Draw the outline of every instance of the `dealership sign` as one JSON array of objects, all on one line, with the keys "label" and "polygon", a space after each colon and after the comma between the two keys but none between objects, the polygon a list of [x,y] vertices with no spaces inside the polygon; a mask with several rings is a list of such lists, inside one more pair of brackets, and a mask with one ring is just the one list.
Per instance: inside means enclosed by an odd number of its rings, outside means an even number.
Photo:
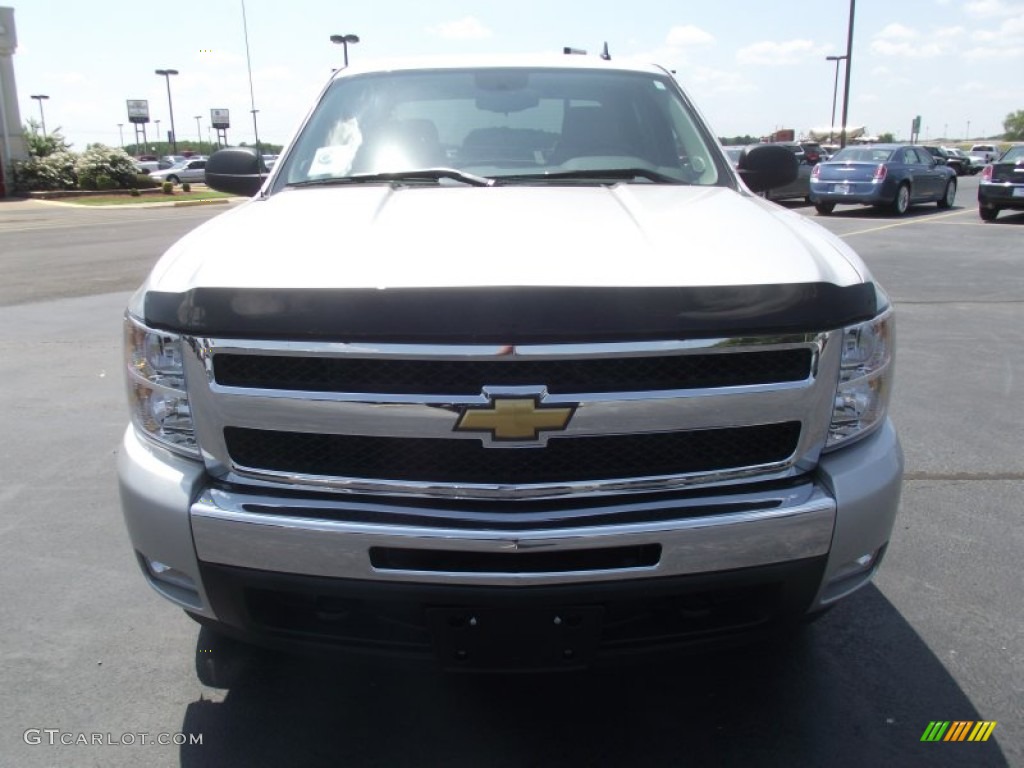
[{"label": "dealership sign", "polygon": [[129,122],[134,123],[146,123],[150,122],[148,104],[148,100],[127,100],[127,109]]},{"label": "dealership sign", "polygon": [[229,118],[229,109],[211,109],[211,125],[217,129],[225,129],[230,127]]}]

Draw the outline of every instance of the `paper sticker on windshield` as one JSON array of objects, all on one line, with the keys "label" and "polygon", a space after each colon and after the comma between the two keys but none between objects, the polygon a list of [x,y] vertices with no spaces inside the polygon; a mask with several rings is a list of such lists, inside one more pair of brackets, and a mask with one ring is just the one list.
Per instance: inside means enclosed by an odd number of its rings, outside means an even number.
[{"label": "paper sticker on windshield", "polygon": [[313,178],[326,176],[330,177],[346,175],[350,170],[354,154],[354,148],[346,146],[333,145],[319,148],[316,152],[309,171],[309,176]]}]

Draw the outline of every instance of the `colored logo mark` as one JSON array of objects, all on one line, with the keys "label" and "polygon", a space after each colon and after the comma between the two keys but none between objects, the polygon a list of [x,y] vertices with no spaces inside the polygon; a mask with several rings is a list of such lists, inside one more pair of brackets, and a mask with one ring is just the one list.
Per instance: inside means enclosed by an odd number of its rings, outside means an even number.
[{"label": "colored logo mark", "polygon": [[997,724],[997,721],[930,721],[920,740],[924,742],[951,741],[961,742],[965,741],[980,742],[988,740]]}]

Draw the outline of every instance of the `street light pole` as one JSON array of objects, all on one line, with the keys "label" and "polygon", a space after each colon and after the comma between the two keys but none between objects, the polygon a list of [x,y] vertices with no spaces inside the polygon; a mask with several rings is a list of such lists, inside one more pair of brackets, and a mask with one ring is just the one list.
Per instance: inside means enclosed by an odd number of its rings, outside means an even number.
[{"label": "street light pole", "polygon": [[176,141],[176,134],[174,122],[172,101],[171,96],[171,91],[169,81],[170,76],[180,74],[176,69],[158,69],[154,71],[156,75],[165,77],[168,97],[169,111],[171,126],[171,134],[172,154],[177,155],[178,151]]},{"label": "street light pole", "polygon": [[354,34],[346,34],[342,35],[336,34],[330,36],[330,42],[337,44],[341,44],[343,47],[344,66],[347,68],[349,64],[348,51],[348,44],[355,44],[360,42],[360,38]]},{"label": "street light pole", "polygon": [[833,132],[835,120],[836,106],[837,98],[839,62],[846,60],[847,56],[826,56],[826,61],[835,61],[835,75],[831,116],[829,140],[830,145],[833,141]]},{"label": "street light pole", "polygon": [[160,141],[161,134],[160,131],[160,122],[162,122],[158,119],[155,119],[154,122],[156,127],[157,133],[157,141]]},{"label": "street light pole", "polygon": [[41,119],[41,125],[44,139],[47,136],[43,106],[43,101],[51,98],[47,95],[41,94],[36,95],[31,95],[31,98],[37,100],[39,104]]},{"label": "street light pole", "polygon": [[849,95],[852,64],[852,47],[854,30],[855,8],[855,0],[850,0],[850,11],[848,27],[848,40],[846,56],[845,75],[844,98],[842,117],[841,140],[840,144],[843,149],[846,145],[848,117]]},{"label": "street light pole", "polygon": [[201,156],[202,152],[202,138],[200,121],[201,119],[201,115],[194,116],[197,124],[197,133],[199,142],[199,146],[198,151]]}]

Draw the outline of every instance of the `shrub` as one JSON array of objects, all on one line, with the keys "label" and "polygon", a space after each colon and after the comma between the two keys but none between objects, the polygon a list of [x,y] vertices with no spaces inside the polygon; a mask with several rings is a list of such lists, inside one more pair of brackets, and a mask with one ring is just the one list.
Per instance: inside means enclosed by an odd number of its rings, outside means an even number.
[{"label": "shrub", "polygon": [[139,173],[136,176],[131,186],[137,189],[154,189],[159,187],[160,183],[145,173]]},{"label": "shrub", "polygon": [[112,184],[112,188],[130,187],[135,183],[137,172],[134,161],[127,153],[120,149],[108,147],[101,144],[93,144],[79,156],[75,165],[79,183],[82,188],[98,188],[98,178],[105,175]]},{"label": "shrub", "polygon": [[32,156],[27,160],[14,163],[14,174],[15,188],[20,191],[46,191],[74,189],[77,187],[76,158],[73,153],[59,150],[42,157]]},{"label": "shrub", "polygon": [[110,190],[116,187],[115,181],[105,174],[98,174],[95,180],[97,190]]},{"label": "shrub", "polygon": [[166,181],[162,183],[161,187],[164,194],[169,195],[173,194],[173,183],[169,181]]},{"label": "shrub", "polygon": [[138,188],[132,188],[130,192],[130,196],[135,197],[139,197],[142,195],[141,194]]},{"label": "shrub", "polygon": [[183,193],[187,193],[191,192],[191,187],[190,183],[186,182],[182,182],[182,191]]}]

